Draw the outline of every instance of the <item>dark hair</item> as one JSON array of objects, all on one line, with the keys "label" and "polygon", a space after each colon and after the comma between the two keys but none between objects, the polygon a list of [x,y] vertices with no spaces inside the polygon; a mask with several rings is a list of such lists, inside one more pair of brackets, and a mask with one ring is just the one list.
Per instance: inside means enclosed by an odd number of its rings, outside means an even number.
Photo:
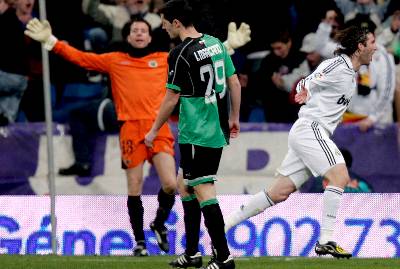
[{"label": "dark hair", "polygon": [[329,5],[329,7],[322,12],[321,15],[322,15],[321,18],[322,19],[326,18],[326,13],[329,11],[334,11],[336,14],[336,18],[335,16],[334,21],[338,24],[338,28],[343,28],[345,24],[344,21],[344,16],[340,9],[335,5],[337,4],[333,4],[333,6]]},{"label": "dark hair", "polygon": [[185,27],[192,26],[194,22],[194,13],[193,9],[186,0],[171,0],[167,2],[166,2],[160,10],[159,13],[163,15],[166,20],[172,23],[174,19],[176,19],[182,23]]},{"label": "dark hair", "polygon": [[335,51],[335,54],[345,54],[350,57],[351,56],[358,50],[358,44],[362,43],[365,47],[368,37],[368,33],[371,33],[370,32],[367,28],[363,28],[358,26],[351,26],[349,27],[344,29],[340,31],[336,34],[334,39],[340,44],[339,48]]},{"label": "dark hair", "polygon": [[127,22],[123,27],[121,31],[121,34],[124,41],[126,41],[126,38],[129,36],[130,32],[131,25],[135,22],[141,22],[145,23],[148,27],[149,33],[151,37],[152,35],[152,29],[150,24],[145,19],[141,18],[136,18],[134,17],[131,21]]},{"label": "dark hair", "polygon": [[287,43],[290,41],[291,41],[291,35],[289,31],[290,30],[285,29],[281,29],[271,35],[270,44],[278,42]]},{"label": "dark hair", "polygon": [[339,29],[343,28],[344,22],[345,21],[344,16],[340,9],[336,7],[335,9],[334,9],[337,15],[335,19],[336,23],[338,23],[338,27]]}]

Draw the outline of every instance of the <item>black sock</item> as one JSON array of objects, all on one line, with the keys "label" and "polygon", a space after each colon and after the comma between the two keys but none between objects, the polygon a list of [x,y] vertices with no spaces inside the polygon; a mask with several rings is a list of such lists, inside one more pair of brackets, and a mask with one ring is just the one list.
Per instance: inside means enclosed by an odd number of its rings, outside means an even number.
[{"label": "black sock", "polygon": [[156,217],[154,221],[154,224],[159,227],[164,226],[164,224],[168,218],[175,201],[175,196],[173,193],[172,195],[165,193],[163,189],[161,187],[158,193],[158,200],[159,206],[157,210]]},{"label": "black sock", "polygon": [[144,210],[141,198],[140,196],[128,196],[128,200],[127,203],[130,220],[131,225],[134,235],[136,243],[145,246],[145,239],[143,227],[143,220]]},{"label": "black sock", "polygon": [[218,261],[225,261],[230,254],[225,235],[224,226],[224,222],[222,213],[218,203],[214,203],[210,204],[203,205],[201,209],[203,213],[205,225],[206,226],[212,242],[213,246],[216,251],[217,257],[216,257]]},{"label": "black sock", "polygon": [[185,253],[190,256],[192,256],[198,252],[198,248],[200,231],[201,217],[201,213],[200,206],[195,196],[194,195],[189,198],[183,198],[182,203],[184,211],[184,219],[186,238],[186,249]]}]

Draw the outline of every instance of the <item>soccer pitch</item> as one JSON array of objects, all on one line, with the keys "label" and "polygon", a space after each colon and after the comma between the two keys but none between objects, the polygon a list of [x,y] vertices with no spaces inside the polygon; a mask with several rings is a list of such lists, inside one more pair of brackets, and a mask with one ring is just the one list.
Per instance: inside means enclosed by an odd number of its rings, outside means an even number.
[{"label": "soccer pitch", "polygon": [[[148,269],[171,268],[167,263],[176,257],[172,256],[155,256],[138,258],[130,256],[57,256],[48,255],[40,256],[0,255],[0,268],[3,269]],[[255,258],[236,258],[236,268],[241,269],[348,269],[365,269],[372,268],[376,269],[395,268],[400,268],[400,259],[364,259],[358,258],[337,260],[332,258],[315,258],[293,257],[257,257]],[[202,261],[205,266],[210,258],[207,257]]]}]

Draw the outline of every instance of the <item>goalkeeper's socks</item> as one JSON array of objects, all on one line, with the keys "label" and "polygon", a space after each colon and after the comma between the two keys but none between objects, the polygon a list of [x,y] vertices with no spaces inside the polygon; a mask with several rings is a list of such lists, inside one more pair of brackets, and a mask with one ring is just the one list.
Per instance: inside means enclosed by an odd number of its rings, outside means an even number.
[{"label": "goalkeeper's socks", "polygon": [[322,215],[321,232],[320,241],[319,239],[320,244],[325,244],[329,241],[333,241],[333,233],[336,220],[336,216],[340,203],[344,189],[330,185],[326,187],[323,196],[323,210]]},{"label": "goalkeeper's socks", "polygon": [[224,226],[224,221],[222,213],[219,205],[217,199],[211,199],[206,201],[201,202],[200,205],[204,218],[204,222],[207,229],[212,242],[212,246],[213,246],[216,252],[216,259],[219,261],[224,261],[228,258],[230,254],[225,235]]},{"label": "goalkeeper's socks", "polygon": [[225,231],[227,231],[232,227],[249,218],[258,214],[262,212],[267,208],[276,205],[265,191],[261,191],[252,196],[246,205],[242,205],[239,209],[235,211],[231,214],[225,219]]},{"label": "goalkeeper's socks", "polygon": [[157,210],[156,217],[154,221],[154,223],[157,227],[161,227],[164,226],[165,221],[168,219],[170,212],[174,204],[175,200],[175,196],[176,195],[172,194],[173,195],[167,194],[161,187],[158,193],[158,200],[159,206]]},{"label": "goalkeeper's socks", "polygon": [[195,195],[191,195],[186,197],[182,197],[182,204],[184,212],[184,219],[186,238],[186,249],[185,253],[190,256],[195,255],[198,251],[200,229],[201,219],[201,212],[199,203]]},{"label": "goalkeeper's socks", "polygon": [[134,234],[135,240],[137,242],[144,242],[142,243],[143,245],[145,241],[145,237],[143,227],[143,218],[144,210],[141,198],[140,196],[128,196],[128,200],[127,203],[131,226]]}]

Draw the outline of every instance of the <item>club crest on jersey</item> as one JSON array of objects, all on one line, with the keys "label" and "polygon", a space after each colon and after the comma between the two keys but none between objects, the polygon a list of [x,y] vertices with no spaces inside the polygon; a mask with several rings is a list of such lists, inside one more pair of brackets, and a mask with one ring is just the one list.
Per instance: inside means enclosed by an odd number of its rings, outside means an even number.
[{"label": "club crest on jersey", "polygon": [[323,77],[323,73],[320,73],[318,72],[314,74],[314,78],[317,79],[321,79]]},{"label": "club crest on jersey", "polygon": [[159,65],[158,64],[156,60],[151,60],[148,62],[148,66],[154,68],[155,68]]},{"label": "club crest on jersey", "polygon": [[342,155],[339,149],[337,148],[335,149],[335,153],[337,156],[341,156]]}]

